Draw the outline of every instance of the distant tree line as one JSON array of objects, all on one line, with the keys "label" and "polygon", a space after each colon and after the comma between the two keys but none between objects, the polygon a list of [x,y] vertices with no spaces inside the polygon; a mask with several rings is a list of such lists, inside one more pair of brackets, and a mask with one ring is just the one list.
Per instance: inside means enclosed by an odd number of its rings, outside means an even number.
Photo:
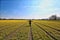
[{"label": "distant tree line", "polygon": [[[39,20],[60,20],[60,17],[55,16],[57,15],[53,15],[48,18],[50,19],[36,19]],[[12,18],[8,19],[4,18],[0,18],[0,20],[26,20],[24,19],[16,19]],[[33,18],[32,20],[34,20]]]},{"label": "distant tree line", "polygon": [[6,20],[6,18],[0,18],[0,20]]},{"label": "distant tree line", "polygon": [[[14,19],[14,18],[9,18],[9,19],[6,18],[0,18],[0,20],[26,20],[26,19]],[[27,19],[27,20],[29,20]]]}]

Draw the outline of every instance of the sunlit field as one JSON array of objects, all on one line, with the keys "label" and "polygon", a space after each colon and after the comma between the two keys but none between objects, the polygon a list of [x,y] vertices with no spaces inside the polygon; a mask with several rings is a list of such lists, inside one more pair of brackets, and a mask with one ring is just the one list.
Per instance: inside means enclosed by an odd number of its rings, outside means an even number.
[{"label": "sunlit field", "polygon": [[57,20],[32,20],[31,23],[31,27],[29,24],[29,20],[0,20],[0,40],[60,40],[60,20],[55,21]]}]

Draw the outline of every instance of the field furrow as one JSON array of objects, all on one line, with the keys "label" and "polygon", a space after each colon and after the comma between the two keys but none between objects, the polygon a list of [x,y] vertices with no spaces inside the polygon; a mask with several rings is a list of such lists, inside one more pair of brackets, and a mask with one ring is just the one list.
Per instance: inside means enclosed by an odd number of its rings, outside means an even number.
[{"label": "field furrow", "polygon": [[50,33],[43,28],[37,24],[34,25],[36,25],[41,29],[48,35],[54,40],[58,40],[52,35],[50,34],[52,33]]},{"label": "field furrow", "polygon": [[54,20],[0,20],[0,40],[60,40],[60,21]]}]

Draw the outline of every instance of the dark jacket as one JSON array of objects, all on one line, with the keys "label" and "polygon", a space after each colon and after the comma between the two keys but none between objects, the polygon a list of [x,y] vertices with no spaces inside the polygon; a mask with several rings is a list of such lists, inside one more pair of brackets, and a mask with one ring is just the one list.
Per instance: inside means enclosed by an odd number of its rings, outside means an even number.
[{"label": "dark jacket", "polygon": [[29,24],[31,27],[31,20],[29,20]]}]

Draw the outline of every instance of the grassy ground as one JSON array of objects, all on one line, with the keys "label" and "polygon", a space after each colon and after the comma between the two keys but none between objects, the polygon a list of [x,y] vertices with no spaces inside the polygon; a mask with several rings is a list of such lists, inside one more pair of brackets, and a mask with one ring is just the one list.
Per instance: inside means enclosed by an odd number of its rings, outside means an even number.
[{"label": "grassy ground", "polygon": [[60,20],[32,20],[31,28],[29,25],[29,20],[0,20],[0,40],[60,40]]}]

